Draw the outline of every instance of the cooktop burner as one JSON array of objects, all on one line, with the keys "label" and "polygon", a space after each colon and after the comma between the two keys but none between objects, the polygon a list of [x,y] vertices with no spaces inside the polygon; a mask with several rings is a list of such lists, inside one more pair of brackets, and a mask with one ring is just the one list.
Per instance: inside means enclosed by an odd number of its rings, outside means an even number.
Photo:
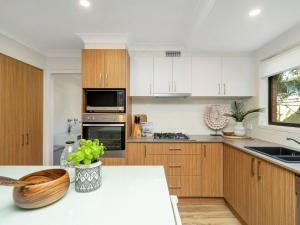
[{"label": "cooktop burner", "polygon": [[188,136],[182,133],[154,133],[154,139],[169,139],[184,140],[188,140],[189,138]]}]

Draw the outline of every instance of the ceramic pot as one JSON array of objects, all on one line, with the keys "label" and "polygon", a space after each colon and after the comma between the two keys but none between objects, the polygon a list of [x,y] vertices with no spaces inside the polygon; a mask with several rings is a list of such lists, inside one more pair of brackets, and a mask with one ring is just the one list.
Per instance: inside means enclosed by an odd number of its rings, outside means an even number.
[{"label": "ceramic pot", "polygon": [[101,160],[90,165],[81,165],[75,166],[75,191],[80,192],[84,193],[93,191],[99,189],[102,184],[102,165]]},{"label": "ceramic pot", "polygon": [[234,134],[237,136],[244,136],[246,135],[246,131],[245,127],[244,127],[242,122],[237,122],[235,126],[234,127]]}]

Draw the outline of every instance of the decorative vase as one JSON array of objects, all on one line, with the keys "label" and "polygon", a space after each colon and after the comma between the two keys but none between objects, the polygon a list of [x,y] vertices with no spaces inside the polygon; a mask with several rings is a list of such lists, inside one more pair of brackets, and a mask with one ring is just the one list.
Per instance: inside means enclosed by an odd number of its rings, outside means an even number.
[{"label": "decorative vase", "polygon": [[243,127],[243,122],[237,122],[235,126],[234,127],[234,134],[237,136],[245,136],[246,134],[246,130],[244,126]]},{"label": "decorative vase", "polygon": [[80,192],[84,193],[93,191],[99,189],[102,184],[102,165],[101,161],[97,161],[99,162],[92,163],[91,165],[81,165],[75,166],[75,175],[76,173],[75,182],[75,191]]}]

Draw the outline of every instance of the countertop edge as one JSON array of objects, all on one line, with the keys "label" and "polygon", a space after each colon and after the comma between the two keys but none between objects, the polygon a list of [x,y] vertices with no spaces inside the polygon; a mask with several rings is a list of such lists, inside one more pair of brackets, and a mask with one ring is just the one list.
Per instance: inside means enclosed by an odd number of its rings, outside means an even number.
[{"label": "countertop edge", "polygon": [[[181,144],[188,143],[223,143],[242,151],[250,155],[252,155],[273,164],[285,169],[298,175],[300,175],[300,163],[286,163],[282,161],[275,159],[271,157],[245,148],[244,146],[274,146],[287,147],[282,145],[266,141],[259,139],[242,139],[238,140],[228,139],[221,137],[217,137],[201,135],[190,136],[192,140],[179,141],[181,140],[154,140],[151,138],[132,138],[132,137],[127,140],[127,143],[183,143]],[[293,148],[288,147],[292,150]],[[299,150],[294,149],[298,152]]]}]

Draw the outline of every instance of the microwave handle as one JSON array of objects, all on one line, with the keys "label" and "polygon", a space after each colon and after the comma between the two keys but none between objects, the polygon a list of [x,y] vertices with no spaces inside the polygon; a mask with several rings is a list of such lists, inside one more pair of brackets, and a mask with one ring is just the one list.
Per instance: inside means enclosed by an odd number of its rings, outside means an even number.
[{"label": "microwave handle", "polygon": [[83,124],[83,127],[93,126],[94,127],[123,127],[126,125],[122,124]]}]

